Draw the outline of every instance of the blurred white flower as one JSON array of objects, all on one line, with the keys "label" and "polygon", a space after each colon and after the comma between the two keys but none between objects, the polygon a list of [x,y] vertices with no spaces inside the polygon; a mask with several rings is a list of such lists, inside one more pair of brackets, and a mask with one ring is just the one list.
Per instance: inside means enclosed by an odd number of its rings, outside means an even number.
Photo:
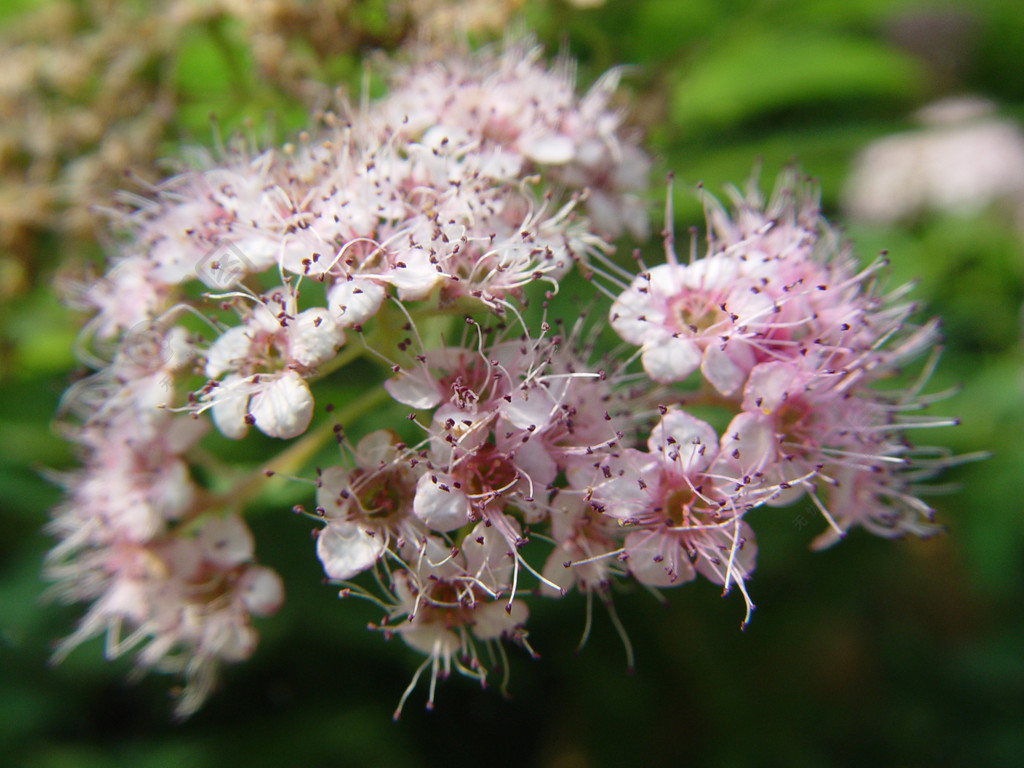
[{"label": "blurred white flower", "polygon": [[846,215],[855,220],[883,224],[911,218],[930,210],[947,211],[973,211],[999,201],[1007,201],[1019,208],[1024,202],[1024,132],[1012,121],[995,117],[993,103],[978,97],[966,96],[939,101],[924,108],[915,115],[923,125],[921,129],[882,138],[866,147],[856,160],[844,193],[843,205]]}]

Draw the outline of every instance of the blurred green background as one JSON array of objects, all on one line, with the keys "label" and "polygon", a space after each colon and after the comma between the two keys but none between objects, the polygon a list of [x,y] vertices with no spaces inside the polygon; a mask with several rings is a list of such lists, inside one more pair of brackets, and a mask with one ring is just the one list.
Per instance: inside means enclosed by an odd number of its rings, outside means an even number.
[{"label": "blurred green background", "polygon": [[[172,723],[165,677],[128,683],[129,660],[105,663],[100,642],[88,643],[55,670],[46,665],[53,641],[67,633],[82,611],[41,601],[40,562],[51,541],[40,531],[60,495],[41,470],[74,466],[68,450],[49,425],[75,364],[70,349],[80,317],[58,304],[52,285],[66,261],[95,259],[100,252],[90,223],[68,226],[69,215],[109,201],[109,187],[71,194],[70,166],[101,146],[103,134],[160,105],[144,144],[156,158],[173,156],[182,142],[212,145],[208,115],[215,112],[226,133],[250,121],[256,133],[284,139],[307,124],[307,109],[323,95],[311,82],[340,83],[358,91],[362,59],[415,33],[416,17],[382,1],[338,3],[351,39],[309,42],[303,29],[233,17],[226,2],[157,40],[142,39],[135,71],[147,96],[126,113],[95,111],[99,127],[74,139],[24,140],[90,109],[108,87],[109,61],[98,53],[70,85],[61,79],[60,49],[115,17],[139,24],[154,11],[145,3],[6,1],[0,6],[2,130],[0,134],[0,297],[0,764],[35,768],[265,766],[445,766],[465,764],[572,767],[633,765],[768,766],[1016,766],[1024,754],[1024,363],[1021,344],[1021,302],[1024,297],[1024,206],[1011,196],[966,210],[924,211],[891,223],[848,223],[847,230],[865,259],[889,249],[893,285],[917,277],[922,316],[942,315],[947,346],[931,390],[960,386],[935,412],[959,415],[963,424],[921,437],[965,453],[991,450],[991,458],[949,471],[950,493],[930,499],[949,533],[935,540],[886,542],[858,531],[834,549],[812,554],[806,546],[820,521],[793,508],[754,517],[761,555],[750,587],[758,607],[750,628],[740,633],[741,601],[702,581],[667,593],[664,607],[639,590],[616,601],[637,653],[637,670],[627,675],[621,643],[600,609],[587,648],[574,653],[586,613],[582,598],[535,604],[529,628],[539,662],[512,648],[511,699],[456,678],[441,686],[436,712],[424,712],[422,690],[413,695],[398,725],[389,717],[419,658],[365,630],[375,611],[336,600],[313,555],[308,523],[276,508],[253,511],[260,559],[283,573],[290,598],[279,616],[261,623],[262,645],[250,663],[228,669],[221,689],[192,720]],[[514,4],[553,54],[563,47],[577,57],[583,85],[612,65],[627,64],[624,107],[649,137],[659,173],[676,172],[676,228],[703,223],[696,182],[718,195],[727,183],[743,184],[757,161],[765,186],[793,158],[821,181],[826,212],[839,222],[842,190],[858,152],[873,139],[917,128],[910,115],[925,103],[956,94],[978,94],[994,100],[999,117],[1024,122],[1024,8],[1018,0],[786,0],[609,0],[590,9],[559,0],[530,0]],[[19,91],[16,66],[34,44],[54,70]],[[32,25],[57,13],[71,13],[64,38],[38,42]],[[270,49],[297,65],[274,71]],[[477,42],[499,34],[481,28],[470,33]],[[312,6],[281,1],[252,6]]]}]

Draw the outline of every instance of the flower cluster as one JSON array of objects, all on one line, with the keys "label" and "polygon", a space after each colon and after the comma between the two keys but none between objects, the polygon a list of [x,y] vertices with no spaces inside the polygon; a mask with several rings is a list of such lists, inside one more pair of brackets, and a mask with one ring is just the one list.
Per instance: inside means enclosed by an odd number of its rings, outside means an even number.
[{"label": "flower cluster", "polygon": [[156,669],[183,673],[188,683],[178,705],[179,715],[191,714],[209,694],[220,660],[239,661],[251,656],[258,640],[250,617],[273,615],[284,600],[283,583],[275,571],[254,562],[254,538],[242,518],[221,508],[195,514],[205,507],[203,492],[193,481],[184,454],[202,437],[206,424],[162,409],[171,377],[189,363],[194,351],[180,328],[161,336],[125,337],[110,365],[71,388],[65,396],[68,437],[81,447],[84,467],[60,479],[69,496],[48,527],[61,540],[47,558],[47,577],[57,581],[56,594],[67,602],[94,601],[74,633],[60,643],[54,659],[60,659],[81,642],[105,633],[108,658],[135,650],[140,669]]},{"label": "flower cluster", "polygon": [[[279,576],[255,562],[253,539],[240,514],[266,472],[232,478],[229,457],[209,456],[200,443],[209,424],[234,441],[253,431],[294,443],[264,467],[294,474],[325,440],[337,436],[342,458],[315,469],[316,556],[342,595],[369,598],[385,612],[376,629],[426,656],[397,710],[429,669],[431,707],[437,682],[454,670],[482,681],[504,660],[503,638],[534,654],[525,628],[531,594],[557,598],[575,589],[607,605],[615,625],[612,585],[630,579],[652,588],[677,586],[698,576],[743,594],[750,618],[747,584],[755,565],[754,512],[770,521],[773,508],[808,499],[827,521],[824,545],[857,525],[887,536],[935,530],[916,486],[945,462],[911,447],[906,429],[942,422],[908,413],[925,405],[919,386],[878,388],[936,340],[935,322],[915,328],[903,288],[886,294],[877,283],[882,260],[863,268],[820,214],[813,186],[788,172],[768,203],[755,190],[735,196],[732,212],[708,198],[708,252],[681,264],[668,231],[665,264],[629,273],[612,259],[610,237],[647,229],[641,196],[650,164],[612,104],[615,72],[578,97],[567,60],[547,69],[528,40],[444,62],[414,64],[395,73],[389,94],[371,105],[323,116],[322,131],[280,151],[237,147],[157,186],[121,217],[125,235],[105,275],[79,288],[75,299],[94,314],[83,332],[83,354],[97,372],[72,387],[65,398],[69,438],[80,445],[84,467],[64,477],[68,497],[50,527],[59,540],[48,561],[58,595],[93,604],[57,656],[89,637],[105,633],[110,655],[135,650],[140,668],[183,672],[187,685],[178,712],[192,713],[212,687],[218,662],[245,659],[256,647],[251,617],[271,615],[284,597]],[[558,319],[550,300],[575,264],[612,301],[606,322],[622,341],[612,352],[598,341],[605,322]],[[355,401],[328,418],[313,391],[358,360],[383,367]],[[386,400],[407,416],[349,441],[339,424]],[[541,316],[526,303],[542,292]]]},{"label": "flower cluster", "polygon": [[639,347],[642,366],[652,380],[665,383],[684,382],[699,370],[705,396],[735,412],[719,443],[710,427],[689,417],[686,444],[698,445],[700,460],[689,459],[711,473],[682,483],[692,493],[701,487],[700,503],[729,513],[763,504],[789,504],[806,493],[831,526],[818,542],[824,545],[856,524],[883,535],[931,533],[931,511],[910,492],[908,427],[935,426],[944,421],[907,414],[923,407],[918,388],[884,391],[875,385],[899,374],[904,364],[937,344],[937,320],[918,327],[910,322],[915,305],[905,300],[906,286],[885,294],[875,277],[885,264],[884,257],[861,269],[848,245],[822,220],[813,187],[790,173],[783,176],[771,201],[766,205],[754,188],[745,197],[736,193],[732,216],[714,200],[707,201],[709,230],[706,256],[681,265],[669,244],[666,264],[642,271],[614,301],[609,322],[624,340]]}]

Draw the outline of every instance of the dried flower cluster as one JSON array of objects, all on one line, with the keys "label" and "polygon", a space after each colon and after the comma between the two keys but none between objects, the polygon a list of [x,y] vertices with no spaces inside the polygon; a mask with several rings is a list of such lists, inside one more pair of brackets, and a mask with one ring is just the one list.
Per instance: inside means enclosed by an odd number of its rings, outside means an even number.
[{"label": "dried flower cluster", "polygon": [[[772,518],[774,508],[808,498],[826,520],[825,545],[857,525],[886,536],[932,533],[931,510],[919,500],[917,484],[943,466],[943,455],[914,450],[906,430],[941,422],[912,413],[925,405],[919,388],[875,388],[936,340],[935,322],[915,327],[903,288],[887,294],[876,283],[882,260],[863,268],[820,215],[813,187],[788,173],[768,203],[754,190],[735,196],[731,213],[709,198],[707,252],[680,262],[667,235],[665,264],[630,273],[611,259],[610,237],[647,229],[642,197],[650,163],[610,102],[618,74],[610,72],[579,97],[569,61],[546,69],[529,41],[397,71],[387,96],[364,108],[324,116],[322,132],[279,151],[236,146],[138,197],[119,222],[124,234],[104,276],[79,288],[75,299],[93,314],[83,333],[83,353],[96,372],[65,395],[69,438],[80,446],[83,467],[64,478],[68,496],[50,527],[59,541],[47,564],[60,596],[92,605],[58,654],[102,633],[110,655],[133,651],[141,668],[182,672],[187,683],[177,711],[189,715],[208,694],[219,662],[243,659],[255,650],[251,617],[271,615],[284,599],[280,577],[258,563],[240,507],[259,484],[248,477],[229,489],[196,478],[197,444],[208,426],[235,440],[253,431],[294,443],[265,466],[290,472],[324,440],[337,435],[342,458],[315,471],[316,556],[343,596],[367,597],[383,610],[377,628],[426,656],[396,711],[428,670],[432,707],[436,682],[454,670],[482,681],[504,661],[503,638],[526,648],[529,595],[560,596],[575,588],[611,607],[612,584],[629,578],[655,589],[702,577],[744,595],[747,621],[753,606],[746,588],[757,554],[752,517]],[[551,297],[574,266],[612,300],[607,321],[622,340],[615,354],[601,354],[586,319],[528,321],[527,298]],[[348,441],[314,392],[359,358],[381,363],[381,376],[333,416],[344,422],[390,398],[410,417]]]}]

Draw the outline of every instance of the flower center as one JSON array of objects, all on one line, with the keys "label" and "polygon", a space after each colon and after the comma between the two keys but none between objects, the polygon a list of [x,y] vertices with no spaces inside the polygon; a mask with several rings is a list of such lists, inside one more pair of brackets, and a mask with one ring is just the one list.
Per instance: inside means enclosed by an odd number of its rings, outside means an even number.
[{"label": "flower center", "polygon": [[727,319],[726,313],[719,307],[715,305],[706,297],[687,294],[672,302],[671,311],[680,330],[686,330],[696,337],[706,334]]},{"label": "flower center", "polygon": [[781,434],[783,442],[789,449],[797,448],[802,453],[817,443],[814,434],[812,419],[812,411],[807,404],[798,400],[790,400],[780,406],[775,415],[778,432]]},{"label": "flower center", "polygon": [[356,469],[352,476],[352,487],[357,488],[359,508],[362,519],[380,522],[386,521],[406,510],[416,489],[400,471],[380,471],[368,476],[364,469]]},{"label": "flower center", "polygon": [[663,511],[672,526],[677,527],[690,525],[690,507],[696,498],[694,491],[687,487],[672,491],[666,496]]},{"label": "flower center", "polygon": [[440,389],[449,397],[451,402],[462,409],[469,410],[475,407],[478,402],[488,397],[488,390],[492,385],[492,372],[483,360],[468,356],[474,354],[460,352],[456,363],[448,373],[439,376]]},{"label": "flower center", "polygon": [[506,454],[500,453],[493,444],[488,443],[476,450],[473,456],[467,463],[464,485],[469,495],[476,496],[499,495],[512,487],[518,478],[518,472]]}]

